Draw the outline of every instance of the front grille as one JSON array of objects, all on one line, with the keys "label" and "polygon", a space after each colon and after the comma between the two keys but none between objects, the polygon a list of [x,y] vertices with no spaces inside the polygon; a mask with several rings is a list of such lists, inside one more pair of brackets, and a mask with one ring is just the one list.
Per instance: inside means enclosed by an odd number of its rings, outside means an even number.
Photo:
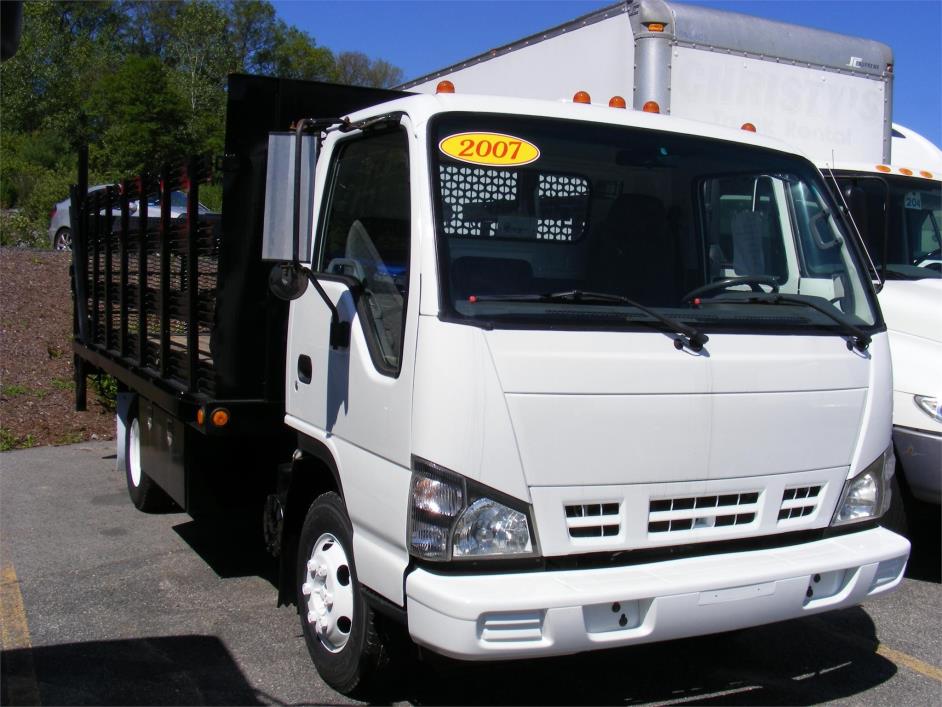
[{"label": "front grille", "polygon": [[689,496],[661,499],[651,499],[649,503],[648,532],[652,534],[694,530],[750,524],[755,521],[760,494],[754,490],[749,492],[704,496]]},{"label": "front grille", "polygon": [[565,506],[566,521],[570,539],[611,537],[619,535],[621,527],[620,503],[612,501],[607,502],[580,504],[570,504]]},{"label": "front grille", "polygon": [[804,517],[812,514],[817,506],[822,488],[821,485],[785,488],[778,516],[779,521]]}]

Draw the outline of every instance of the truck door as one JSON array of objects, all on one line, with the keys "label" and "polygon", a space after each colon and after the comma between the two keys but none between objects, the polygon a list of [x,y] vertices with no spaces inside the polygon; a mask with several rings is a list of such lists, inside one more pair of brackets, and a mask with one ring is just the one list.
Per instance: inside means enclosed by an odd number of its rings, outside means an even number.
[{"label": "truck door", "polygon": [[[350,345],[346,348],[330,348],[330,313],[312,287],[292,305],[289,323],[286,402],[289,424],[331,449],[340,473],[347,510],[354,525],[354,541],[363,582],[382,592],[383,579],[368,577],[370,565],[364,555],[403,547],[410,468],[412,383],[418,309],[417,254],[411,246],[412,231],[409,139],[406,131],[399,123],[355,134],[325,145],[326,173],[318,175],[316,188],[322,196],[312,255],[312,270],[351,328]],[[401,594],[401,581],[387,594]]]}]

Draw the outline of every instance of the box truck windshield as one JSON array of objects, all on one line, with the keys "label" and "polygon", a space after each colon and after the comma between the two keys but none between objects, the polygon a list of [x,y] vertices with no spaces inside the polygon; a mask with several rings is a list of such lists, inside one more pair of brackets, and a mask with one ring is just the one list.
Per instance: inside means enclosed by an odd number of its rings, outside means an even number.
[{"label": "box truck windshield", "polygon": [[[444,114],[433,123],[434,190],[443,288],[443,311],[461,322],[491,327],[614,328],[675,328],[674,321],[719,332],[758,329],[798,333],[847,332],[846,326],[866,327],[876,323],[874,306],[855,254],[810,162],[759,147],[659,131],[529,117]],[[539,155],[527,164],[511,164],[515,149]]]},{"label": "box truck windshield", "polygon": [[837,178],[864,238],[871,258],[887,279],[916,280],[942,278],[942,190],[937,182],[893,175],[883,176],[863,174],[859,176],[845,176]]}]

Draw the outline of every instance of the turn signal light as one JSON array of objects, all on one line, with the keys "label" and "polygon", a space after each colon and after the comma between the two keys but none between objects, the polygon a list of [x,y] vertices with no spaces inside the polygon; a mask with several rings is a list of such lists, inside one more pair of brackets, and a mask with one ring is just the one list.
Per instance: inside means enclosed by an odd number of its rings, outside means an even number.
[{"label": "turn signal light", "polygon": [[890,167],[886,165],[880,164],[879,164],[875,166],[876,170],[883,173],[889,173],[892,171]]},{"label": "turn signal light", "polygon": [[626,109],[627,105],[624,98],[616,95],[611,98],[609,102],[609,107],[615,108]]},{"label": "turn signal light", "polygon": [[914,172],[910,169],[906,168],[899,168],[899,172],[907,176],[912,176]]},{"label": "turn signal light", "polygon": [[436,94],[445,93],[451,94],[455,93],[455,88],[453,83],[449,80],[441,80],[437,85],[436,90]]},{"label": "turn signal light", "polygon": [[228,410],[221,408],[217,408],[212,412],[211,419],[213,425],[217,427],[223,427],[229,422],[230,416]]},{"label": "turn signal light", "polygon": [[591,99],[589,94],[585,91],[579,91],[573,95],[573,103],[587,104],[591,104]]},{"label": "turn signal light", "polygon": [[741,127],[741,129],[747,131],[755,133],[756,129],[755,125],[749,122],[745,122]]},{"label": "turn signal light", "polygon": [[643,104],[642,110],[643,112],[654,113],[660,113],[660,109],[659,104],[655,101],[648,101]]},{"label": "turn signal light", "polygon": [[662,23],[657,23],[653,22],[646,25],[648,31],[653,32],[663,32],[666,26]]},{"label": "turn signal light", "polygon": [[197,424],[202,425],[204,424],[206,415],[205,416],[205,411],[203,408],[199,408],[196,413],[196,418]]}]

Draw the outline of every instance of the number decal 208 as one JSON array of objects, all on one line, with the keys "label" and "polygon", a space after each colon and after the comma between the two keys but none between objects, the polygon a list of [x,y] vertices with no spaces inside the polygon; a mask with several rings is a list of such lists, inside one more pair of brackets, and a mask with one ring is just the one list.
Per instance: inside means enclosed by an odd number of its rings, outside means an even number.
[{"label": "number decal 208", "polygon": [[469,132],[448,136],[439,142],[439,148],[444,154],[461,161],[480,165],[499,166],[521,165],[532,163],[540,157],[540,150],[533,144],[519,137],[496,133],[475,133]]}]

